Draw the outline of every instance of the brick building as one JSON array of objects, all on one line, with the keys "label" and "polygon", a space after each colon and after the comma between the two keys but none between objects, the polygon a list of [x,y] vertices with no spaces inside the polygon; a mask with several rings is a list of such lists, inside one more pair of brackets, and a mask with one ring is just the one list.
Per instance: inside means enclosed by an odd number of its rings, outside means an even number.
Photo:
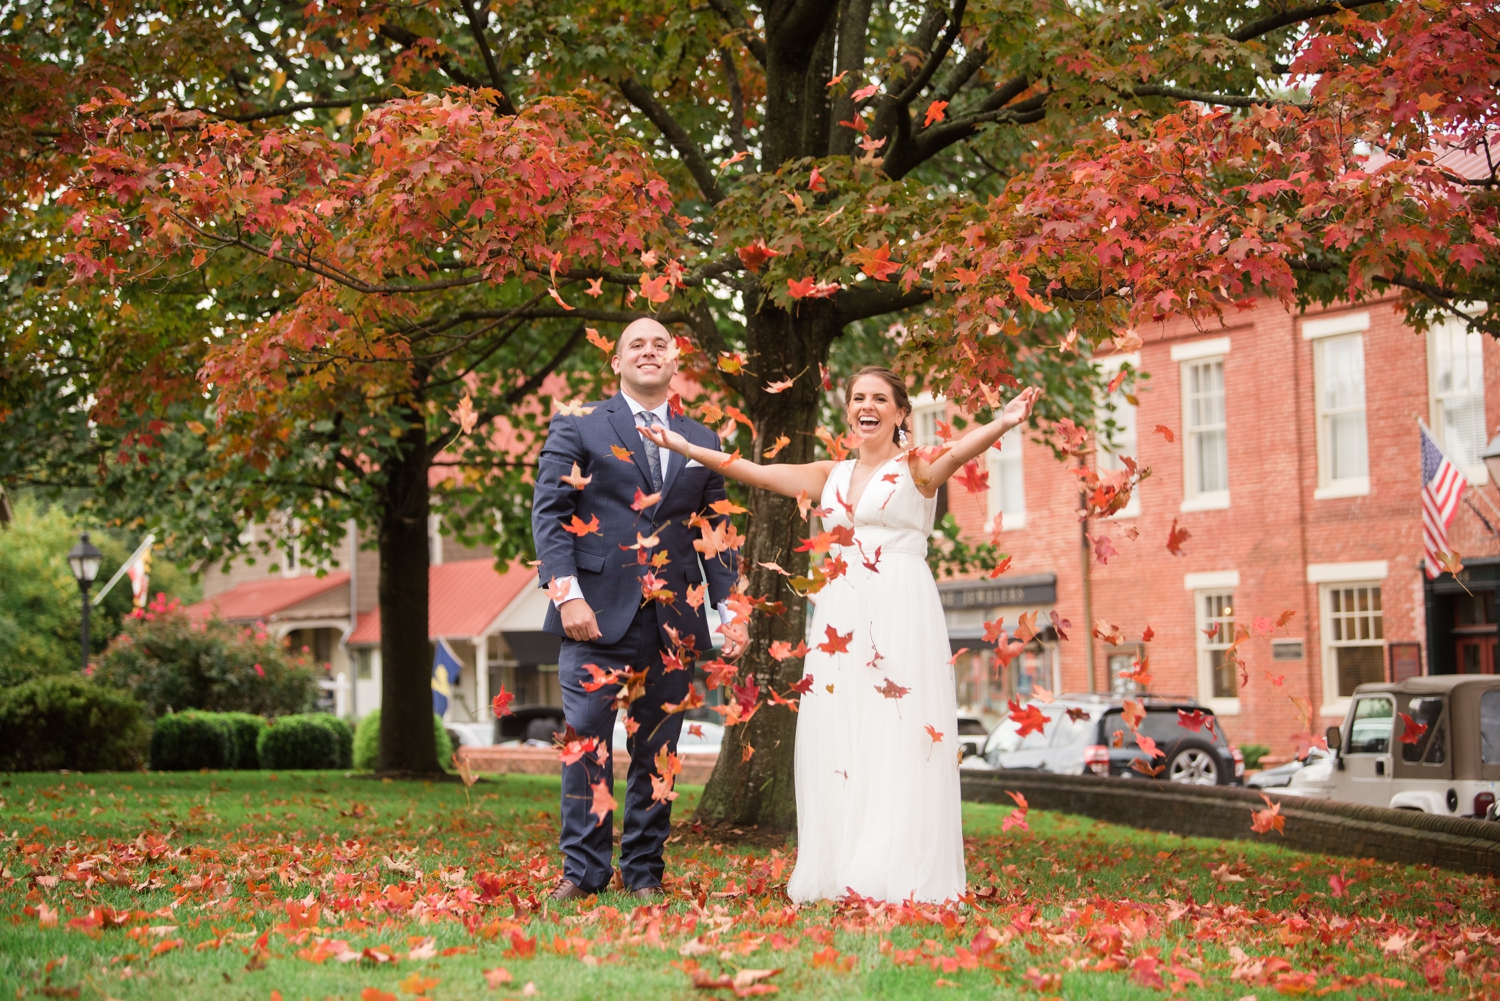
[{"label": "brick building", "polygon": [[[1320,732],[1341,718],[1353,685],[1398,674],[1495,671],[1496,581],[1500,576],[1500,504],[1480,456],[1500,417],[1500,347],[1451,323],[1423,335],[1404,325],[1388,303],[1295,314],[1265,301],[1207,331],[1179,321],[1137,331],[1145,343],[1130,361],[1150,377],[1137,381],[1134,406],[1117,394],[1117,449],[1152,470],[1124,513],[1086,526],[1119,551],[1105,563],[1086,558],[1075,477],[1046,446],[1013,433],[991,457],[988,494],[975,496],[950,483],[948,504],[967,534],[984,538],[997,511],[1012,568],[996,581],[941,581],[954,649],[971,648],[956,661],[960,703],[988,715],[1002,711],[1006,695],[1040,685],[1058,692],[1130,687],[1119,676],[1144,649],[1149,654],[1152,691],[1195,696],[1223,715],[1232,740],[1267,744],[1284,754],[1297,731]],[[1449,542],[1467,564],[1459,579],[1427,580],[1421,567],[1419,418],[1425,421],[1471,483],[1452,526]],[[982,622],[1003,615],[1009,629],[1025,611],[1053,612],[1072,622],[1066,642],[1048,629],[1002,673],[982,641]],[[1235,625],[1276,618],[1288,609],[1296,614],[1271,636],[1256,631],[1240,648],[1248,680],[1222,662]],[[1124,638],[1118,645],[1093,638],[1084,606],[1087,580],[1094,620],[1119,625]],[[944,403],[918,400],[915,431],[929,440]],[[1190,533],[1178,557],[1165,548],[1174,521]],[[1155,635],[1148,645],[1138,641],[1148,624]]]}]

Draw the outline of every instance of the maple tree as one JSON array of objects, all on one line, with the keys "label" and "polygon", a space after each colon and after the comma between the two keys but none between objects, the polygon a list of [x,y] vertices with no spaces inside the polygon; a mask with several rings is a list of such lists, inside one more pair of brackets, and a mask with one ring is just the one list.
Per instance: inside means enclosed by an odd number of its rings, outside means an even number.
[{"label": "maple tree", "polygon": [[[189,231],[95,211],[81,238],[99,241],[78,263],[112,276],[108,225],[151,227],[210,256],[183,265],[260,285],[251,321],[224,303],[227,328],[267,337],[347,335],[378,313],[382,333],[459,316],[534,349],[487,368],[524,386],[585,322],[614,322],[650,311],[684,331],[691,372],[741,399],[728,416],[741,454],[797,463],[812,459],[836,346],[853,334],[899,350],[903,367],[977,416],[996,405],[1000,386],[1044,382],[1059,452],[1086,458],[1101,377],[1090,356],[1108,344],[1128,352],[1131,326],[1179,313],[1207,323],[1260,294],[1289,304],[1390,295],[1416,323],[1495,297],[1495,168],[1489,150],[1500,69],[1494,6],[1443,1],[1358,0],[1270,9],[1158,2],[1123,9],[1025,5],[1014,0],[876,5],[864,0],[777,0],[754,9],[714,0],[706,6],[542,4],[525,12],[326,3],[276,11],[274,33],[258,17],[189,45],[180,35],[189,18],[162,18],[163,34],[191,53],[207,118],[162,109],[183,90],[158,89],[131,107],[97,94],[107,60],[86,63],[59,91],[94,98],[93,139],[93,187],[163,170],[144,155],[147,147],[199,153],[202,167],[249,164],[250,179],[269,192],[278,168],[216,155],[283,135],[276,157],[361,174],[374,122],[410,121],[415,136],[434,121],[532,122],[548,108],[592,142],[584,162],[636,135],[667,187],[635,224],[640,245],[604,253],[548,240],[496,270],[468,252],[469,219],[453,219],[449,234],[418,225],[416,245],[361,241],[341,175],[292,177],[290,201],[333,208],[331,221],[304,216],[330,243],[290,241],[307,259],[267,257],[271,229],[244,237],[263,251],[210,236],[258,209],[217,193]],[[752,490],[742,551],[750,595],[782,613],[752,615],[738,673],[774,693],[798,681],[798,659],[772,655],[804,640],[798,581],[814,581],[795,502]],[[778,704],[733,728],[701,809],[711,819],[791,825],[793,713]],[[496,411],[475,395],[468,411],[451,397],[430,414],[417,407],[383,433],[405,447],[419,423],[431,444]],[[478,459],[454,471],[476,510],[516,520],[519,477],[489,476]],[[1142,471],[1082,467],[1078,472],[1088,515],[1120,510]],[[149,426],[122,442],[191,464],[205,455]],[[68,105],[10,111],[25,145]],[[334,244],[353,254],[356,285],[316,270]],[[294,324],[264,302],[265,288],[310,298]],[[320,486],[297,509],[308,524],[332,525]],[[144,344],[113,344],[120,371],[143,367]],[[229,72],[227,50],[261,59],[251,81]],[[396,351],[406,372],[420,352],[399,337],[371,342]],[[396,303],[393,294],[439,299],[445,311]],[[292,109],[309,125],[265,125]],[[415,168],[422,158],[392,145],[398,160]],[[356,367],[372,372],[387,360],[360,356]],[[455,189],[440,169],[421,182]],[[247,347],[236,364],[251,372],[258,361]],[[1167,548],[1179,553],[1187,533],[1174,529]],[[106,416],[130,412],[105,396]],[[393,96],[397,83],[430,96]],[[614,309],[597,308],[607,282]],[[315,457],[339,451],[321,438]],[[340,57],[362,74],[335,72]]]}]

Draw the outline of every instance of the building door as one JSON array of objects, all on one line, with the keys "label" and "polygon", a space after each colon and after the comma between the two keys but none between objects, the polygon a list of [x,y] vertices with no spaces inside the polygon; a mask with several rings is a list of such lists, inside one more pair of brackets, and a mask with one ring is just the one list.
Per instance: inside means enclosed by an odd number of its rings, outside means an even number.
[{"label": "building door", "polygon": [[1496,630],[1493,612],[1495,594],[1491,591],[1476,591],[1471,594],[1457,595],[1454,603],[1453,638],[1455,646],[1455,667],[1458,674],[1494,674],[1496,658]]}]

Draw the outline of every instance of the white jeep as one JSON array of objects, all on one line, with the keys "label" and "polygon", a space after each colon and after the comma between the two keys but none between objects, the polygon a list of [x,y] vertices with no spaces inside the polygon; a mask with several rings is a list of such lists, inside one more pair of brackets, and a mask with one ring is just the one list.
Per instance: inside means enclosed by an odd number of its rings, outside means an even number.
[{"label": "white jeep", "polygon": [[1306,768],[1294,775],[1284,793],[1450,816],[1495,817],[1496,796],[1500,789],[1500,676],[1472,675],[1421,676],[1397,683],[1362,684],[1355,689],[1343,727],[1328,727],[1327,742],[1335,756],[1320,766]]}]

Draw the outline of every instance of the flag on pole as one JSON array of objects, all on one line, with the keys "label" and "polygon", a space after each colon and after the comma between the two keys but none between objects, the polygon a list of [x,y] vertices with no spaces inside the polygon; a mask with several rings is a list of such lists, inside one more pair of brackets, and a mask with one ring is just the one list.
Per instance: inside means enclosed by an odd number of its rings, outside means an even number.
[{"label": "flag on pole", "polygon": [[435,653],[431,684],[434,712],[443,717],[448,707],[453,686],[458,682],[462,666],[462,662],[453,651],[445,639],[439,637],[435,646]]},{"label": "flag on pole", "polygon": [[126,569],[130,580],[133,596],[133,604],[135,608],[142,609],[146,606],[149,596],[149,580],[152,548],[148,545],[141,549],[139,553],[130,563]]},{"label": "flag on pole", "polygon": [[1429,579],[1434,579],[1443,572],[1440,555],[1450,555],[1448,531],[1466,485],[1466,480],[1459,470],[1448,458],[1435,441],[1425,423],[1420,423],[1420,438],[1423,487],[1421,495],[1425,570]]}]

